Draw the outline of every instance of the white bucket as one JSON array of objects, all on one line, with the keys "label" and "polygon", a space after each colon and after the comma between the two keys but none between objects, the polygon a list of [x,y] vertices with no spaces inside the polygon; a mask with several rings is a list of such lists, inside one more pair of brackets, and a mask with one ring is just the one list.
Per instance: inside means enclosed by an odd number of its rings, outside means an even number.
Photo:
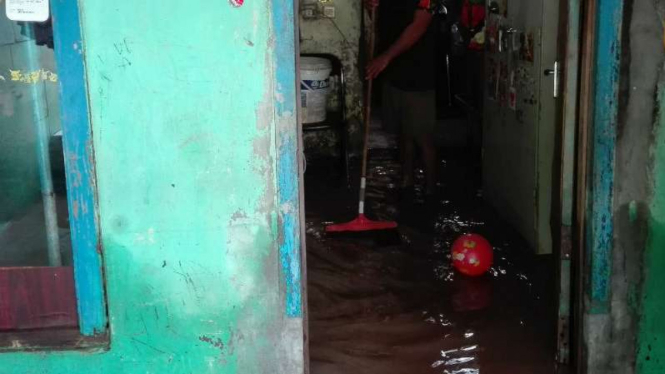
[{"label": "white bucket", "polygon": [[332,70],[332,64],[330,60],[323,58],[302,56],[300,60],[302,119],[303,124],[315,123],[324,121],[326,117],[327,99],[329,91],[329,77]]}]

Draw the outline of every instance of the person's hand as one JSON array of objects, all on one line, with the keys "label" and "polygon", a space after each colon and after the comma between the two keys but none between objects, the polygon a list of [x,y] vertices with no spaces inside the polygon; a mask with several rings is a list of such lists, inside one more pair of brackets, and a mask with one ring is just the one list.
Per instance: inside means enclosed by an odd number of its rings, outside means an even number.
[{"label": "person's hand", "polygon": [[374,8],[379,6],[379,1],[381,0],[364,0],[365,7],[370,10]]},{"label": "person's hand", "polygon": [[391,59],[387,54],[382,54],[371,61],[368,65],[366,69],[366,79],[374,79],[384,71],[386,67],[391,63]]}]

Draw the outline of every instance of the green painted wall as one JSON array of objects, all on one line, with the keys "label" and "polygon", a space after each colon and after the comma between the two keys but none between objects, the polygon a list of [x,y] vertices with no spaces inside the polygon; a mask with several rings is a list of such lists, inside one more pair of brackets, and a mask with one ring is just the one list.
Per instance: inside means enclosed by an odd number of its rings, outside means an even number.
[{"label": "green painted wall", "polygon": [[665,280],[665,141],[665,83],[660,83],[658,97],[659,112],[653,150],[654,161],[653,172],[654,187],[653,196],[650,207],[651,215],[649,222],[649,236],[644,261],[645,274],[644,278],[642,304],[642,313],[638,338],[638,356],[637,373],[642,374],[659,374],[665,372],[665,312],[665,288],[662,284]]},{"label": "green painted wall", "polygon": [[[86,373],[303,373],[303,328],[301,316],[286,317],[284,278],[279,263],[279,243],[285,240],[279,216],[276,168],[279,163],[280,136],[296,132],[295,113],[279,113],[273,105],[295,99],[279,95],[273,49],[283,43],[295,54],[291,35],[274,33],[273,1],[248,0],[238,9],[225,0],[198,0],[184,1],[80,0],[97,176],[97,185],[111,337],[110,350],[96,352],[0,353],[0,372],[28,374]],[[293,24],[292,14],[285,8],[282,23]],[[298,207],[290,206],[297,224]]]}]

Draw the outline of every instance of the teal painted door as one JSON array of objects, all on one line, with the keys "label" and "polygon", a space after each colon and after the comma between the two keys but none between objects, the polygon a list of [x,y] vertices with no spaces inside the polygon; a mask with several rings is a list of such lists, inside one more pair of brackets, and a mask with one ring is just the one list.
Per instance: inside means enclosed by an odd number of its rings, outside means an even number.
[{"label": "teal painted door", "polygon": [[[83,352],[64,349],[37,354],[24,352],[19,348],[0,354],[2,373],[161,373],[303,373],[305,369],[301,270],[299,150],[296,98],[296,52],[293,2],[278,0],[246,0],[241,5],[224,0],[114,0],[85,0],[80,3],[82,42],[62,47],[78,50],[85,60],[92,139],[91,146],[96,166],[96,207],[80,207],[97,211],[107,299],[110,339],[108,348]],[[75,0],[55,0],[56,6],[72,6]]]}]

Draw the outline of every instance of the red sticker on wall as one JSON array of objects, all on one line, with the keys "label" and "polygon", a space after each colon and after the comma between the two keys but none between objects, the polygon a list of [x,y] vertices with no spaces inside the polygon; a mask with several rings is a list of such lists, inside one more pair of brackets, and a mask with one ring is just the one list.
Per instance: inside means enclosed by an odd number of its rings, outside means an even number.
[{"label": "red sticker on wall", "polygon": [[239,7],[243,5],[244,1],[245,0],[229,0],[231,4],[235,7]]}]

